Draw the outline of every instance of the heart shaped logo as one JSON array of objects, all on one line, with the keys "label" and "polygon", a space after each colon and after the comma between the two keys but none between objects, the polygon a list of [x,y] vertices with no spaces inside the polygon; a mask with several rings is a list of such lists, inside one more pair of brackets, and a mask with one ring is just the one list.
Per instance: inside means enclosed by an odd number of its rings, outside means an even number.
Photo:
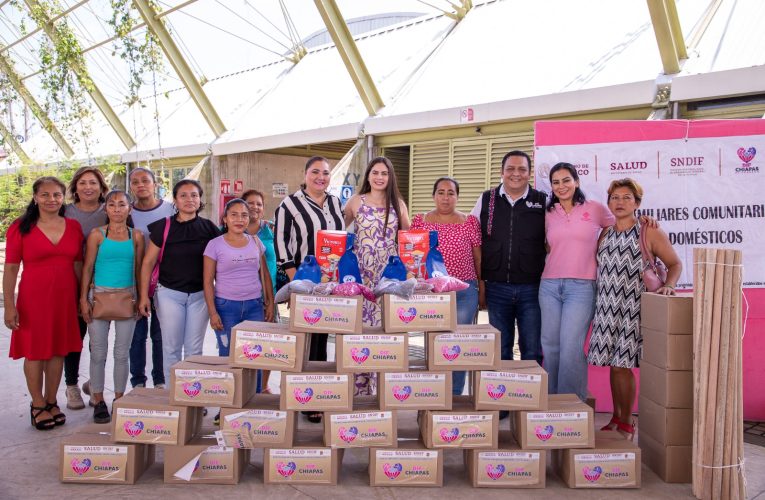
[{"label": "heart shaped logo", "polygon": [[308,309],[303,309],[303,318],[309,325],[313,325],[317,323],[322,317],[322,313],[321,309],[316,309],[312,310]]},{"label": "heart shaped logo", "polygon": [[244,344],[242,350],[245,357],[250,360],[254,360],[260,356],[262,352],[262,346],[259,344],[252,345],[250,344]]},{"label": "heart shaped logo", "polygon": [[193,383],[183,382],[183,390],[186,395],[192,398],[197,396],[201,391],[201,382],[197,381]]},{"label": "heart shaped logo", "polygon": [[126,421],[123,427],[126,433],[131,437],[135,437],[141,434],[144,428],[144,423],[141,421],[137,421],[134,423],[130,421]]},{"label": "heart shaped logo", "polygon": [[89,458],[85,458],[80,461],[76,459],[72,459],[71,466],[73,471],[80,476],[86,473],[90,468],[92,464],[91,460]]},{"label": "heart shaped logo", "polygon": [[284,477],[289,477],[295,473],[296,467],[296,463],[292,461],[288,462],[289,463],[279,462],[276,464],[277,472]]},{"label": "heart shaped logo", "polygon": [[590,468],[585,466],[582,471],[585,478],[590,482],[596,482],[600,477],[603,471],[601,466],[597,466]]},{"label": "heart shaped logo", "polygon": [[446,443],[450,443],[456,440],[459,436],[459,429],[455,427],[456,428],[449,429],[445,428],[441,428],[439,434],[442,440]]},{"label": "heart shaped logo", "polygon": [[349,428],[341,427],[339,429],[339,436],[344,442],[349,443],[355,440],[358,434],[358,428],[355,426]]},{"label": "heart shaped logo", "polygon": [[415,307],[410,307],[409,309],[405,309],[401,306],[397,311],[398,316],[401,321],[407,324],[414,320],[417,312]]},{"label": "heart shaped logo", "polygon": [[460,355],[461,349],[459,345],[454,345],[452,346],[442,346],[441,351],[444,358],[449,361],[453,361]]},{"label": "heart shaped logo", "polygon": [[754,158],[756,154],[756,150],[753,146],[746,149],[742,147],[737,150],[738,157],[745,163],[750,163]]},{"label": "heart shaped logo", "polygon": [[487,476],[491,478],[492,480],[496,480],[502,477],[506,469],[504,465],[500,464],[494,466],[490,464],[486,466],[486,470]]},{"label": "heart shaped logo", "polygon": [[500,399],[506,392],[506,388],[504,384],[502,384],[495,386],[492,384],[487,384],[487,395],[494,400]]},{"label": "heart shaped logo", "polygon": [[351,357],[357,364],[361,364],[365,362],[368,358],[370,354],[370,349],[366,347],[359,349],[355,347],[350,350]]},{"label": "heart shaped logo", "polygon": [[383,470],[386,476],[391,479],[394,479],[398,477],[402,471],[403,467],[401,463],[389,464],[391,463],[383,463]]},{"label": "heart shaped logo", "polygon": [[300,404],[305,404],[311,400],[313,395],[313,391],[312,388],[306,388],[304,391],[299,388],[295,388],[293,392],[295,398]]},{"label": "heart shaped logo", "polygon": [[550,439],[553,433],[554,429],[552,425],[548,425],[543,427],[541,426],[535,426],[535,433],[536,437],[542,441],[546,441]]},{"label": "heart shaped logo", "polygon": [[192,473],[192,474],[196,472],[199,469],[200,465],[200,460],[198,459],[195,463]]},{"label": "heart shaped logo", "polygon": [[412,391],[411,386],[407,386],[401,387],[397,385],[392,388],[394,397],[399,401],[403,402],[410,397]]}]

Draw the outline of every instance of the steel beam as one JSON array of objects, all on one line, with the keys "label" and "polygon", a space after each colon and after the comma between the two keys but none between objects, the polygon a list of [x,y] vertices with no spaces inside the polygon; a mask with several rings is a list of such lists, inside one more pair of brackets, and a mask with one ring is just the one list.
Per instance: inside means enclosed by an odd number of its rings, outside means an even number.
[{"label": "steel beam", "polygon": [[0,135],[4,140],[4,145],[10,148],[19,158],[22,162],[26,163],[30,163],[30,159],[13,135],[11,131],[7,129],[5,125],[0,121]]},{"label": "steel beam", "polygon": [[[88,82],[90,84],[82,86],[87,90],[94,102],[127,149],[133,148],[136,143],[105,97],[92,80],[89,75],[87,69],[84,64],[75,63],[70,65],[70,69],[76,74],[80,82]],[[24,0],[29,10],[38,12],[43,21],[37,23],[45,32],[48,37],[52,40],[54,44],[58,44],[60,40],[49,15],[41,4],[36,0]]]},{"label": "steel beam", "polygon": [[666,7],[673,38],[679,59],[688,59],[687,51],[677,10],[676,0],[665,0]]},{"label": "steel beam", "polygon": [[74,151],[59,130],[28,89],[23,85],[10,60],[0,51],[0,71],[6,74],[11,84],[43,126],[44,129],[48,132],[64,153],[66,157],[70,157],[74,155]]},{"label": "steel beam", "polygon": [[674,74],[680,72],[679,59],[679,55],[677,47],[678,43],[683,43],[683,40],[675,41],[667,5],[667,0],[647,0],[647,3],[659,50],[665,75]]},{"label": "steel beam", "polygon": [[381,97],[345,21],[340,12],[335,0],[314,0],[328,31],[336,46],[339,53],[370,116],[374,116],[384,105]]},{"label": "steel beam", "polygon": [[163,22],[157,19],[157,13],[147,0],[132,0],[147,26],[156,37],[163,51],[186,88],[216,137],[221,135],[226,131],[226,127],[204,91],[202,85],[183,56]]}]

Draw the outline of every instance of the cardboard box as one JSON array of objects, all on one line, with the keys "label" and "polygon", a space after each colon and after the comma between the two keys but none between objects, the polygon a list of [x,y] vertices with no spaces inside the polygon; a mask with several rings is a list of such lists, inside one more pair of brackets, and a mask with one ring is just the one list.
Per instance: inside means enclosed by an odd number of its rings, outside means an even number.
[{"label": "cardboard box", "polygon": [[405,266],[407,271],[407,279],[412,278],[428,278],[425,263],[430,247],[429,234],[429,230],[398,230],[398,255]]},{"label": "cardboard box", "polygon": [[693,409],[676,409],[663,407],[655,403],[641,394],[639,398],[639,426],[640,432],[646,432],[660,444],[664,446],[671,445],[691,445],[693,432]]},{"label": "cardboard box", "polygon": [[305,434],[290,448],[271,448],[264,450],[264,484],[315,484],[336,485],[342,460],[343,449],[326,447],[322,446],[321,434]]},{"label": "cardboard box", "polygon": [[520,360],[501,360],[500,369],[495,371],[477,371],[472,374],[472,392],[474,399],[474,406],[476,410],[545,410],[548,406],[548,386],[547,373],[536,361]]},{"label": "cardboard box", "polygon": [[256,371],[235,367],[230,367],[228,358],[223,358],[215,356],[191,356],[173,365],[170,370],[170,404],[184,406],[208,406],[241,408],[256,391]]},{"label": "cardboard box", "polygon": [[80,429],[74,434],[63,438],[60,445],[59,474],[60,481],[66,483],[107,484],[134,484],[146,470],[155,462],[155,446],[147,444],[113,444],[109,425],[90,424]]},{"label": "cardboard box", "polygon": [[316,235],[315,252],[315,256],[321,270],[321,282],[338,282],[338,265],[340,258],[345,253],[347,241],[347,232],[336,230],[319,230]]},{"label": "cardboard box", "polygon": [[409,370],[408,335],[404,334],[386,334],[380,329],[365,329],[362,335],[336,335],[335,353],[336,359],[336,368],[338,373],[366,372],[405,371]]},{"label": "cardboard box", "polygon": [[411,371],[406,372],[382,373],[378,374],[378,399],[381,410],[397,409],[434,410],[452,410],[452,377],[450,372],[439,372]]},{"label": "cardboard box", "polygon": [[168,404],[169,396],[169,390],[153,389],[135,389],[114,401],[112,414],[111,433],[114,442],[178,445],[187,443],[200,429],[203,418],[203,409],[198,407],[172,406]]},{"label": "cardboard box", "polygon": [[569,488],[640,488],[641,480],[641,450],[634,444],[626,439],[614,438],[614,432],[599,432],[596,436],[594,449],[567,449],[554,451],[554,463],[559,476]]},{"label": "cardboard box", "polygon": [[282,373],[281,383],[280,410],[321,411],[349,411],[353,410],[354,378],[353,374],[341,374],[318,371],[312,371],[300,374]]},{"label": "cardboard box", "polygon": [[481,448],[496,449],[498,445],[499,427],[499,411],[476,411],[469,408],[460,408],[455,404],[453,410],[449,412],[427,410],[420,412],[420,429],[424,445],[428,448]]},{"label": "cardboard box", "polygon": [[641,333],[643,338],[641,363],[646,362],[663,369],[668,370],[693,370],[693,352],[694,346],[693,339],[693,335],[688,335],[668,334],[645,327],[641,327]]},{"label": "cardboard box", "polygon": [[688,293],[679,293],[673,296],[669,296],[646,292],[641,295],[641,326],[669,334],[693,334],[693,295]]},{"label": "cardboard box", "polygon": [[512,421],[514,435],[522,449],[594,448],[594,424],[592,408],[579,400],[577,396],[572,394],[556,394],[549,396],[549,403],[547,411],[521,411],[515,412],[515,417]]},{"label": "cardboard box", "polygon": [[249,462],[250,450],[217,445],[216,439],[209,437],[197,437],[187,444],[180,446],[165,446],[164,451],[164,483],[199,484],[238,484],[246,467]]},{"label": "cardboard box", "polygon": [[671,483],[690,483],[692,479],[692,446],[663,446],[641,429],[638,435],[639,445],[642,452],[642,457],[643,463],[656,473],[664,482]]},{"label": "cardboard box", "polygon": [[338,413],[324,413],[324,445],[336,448],[350,448],[389,447],[396,446],[397,440],[397,412],[392,410],[382,411],[375,409],[368,408],[362,411]]},{"label": "cardboard box", "polygon": [[422,331],[455,331],[457,324],[456,301],[455,291],[438,294],[434,293],[428,294],[416,294],[408,299],[389,294],[383,295],[382,318],[383,327],[386,333]]},{"label": "cardboard box", "polygon": [[505,488],[544,488],[546,481],[546,451],[521,450],[509,431],[499,431],[499,450],[465,450],[464,457],[470,483],[474,487]]},{"label": "cardboard box", "polygon": [[413,440],[398,441],[398,448],[393,449],[377,448],[369,448],[369,466],[370,486],[384,486],[441,487],[443,483],[443,450],[436,449],[432,450],[425,449],[421,442]]},{"label": "cardboard box", "polygon": [[693,371],[670,371],[659,368],[644,361],[640,366],[640,394],[658,404],[667,408],[693,408]]},{"label": "cardboard box", "polygon": [[291,447],[297,428],[297,420],[294,412],[280,410],[279,395],[263,394],[256,394],[242,409],[222,408],[220,415],[220,429],[215,433],[219,445],[241,448]]},{"label": "cardboard box", "polygon": [[360,334],[362,330],[362,308],[363,296],[355,296],[350,297],[340,296],[318,296],[298,294],[293,293],[290,298],[290,315],[289,330],[294,332],[349,334]]},{"label": "cardboard box", "polygon": [[301,332],[291,332],[286,324],[245,321],[235,326],[231,332],[231,338],[229,362],[231,366],[255,369],[276,370],[290,372],[300,372],[303,368],[306,346],[306,334]]},{"label": "cardboard box", "polygon": [[501,333],[490,325],[458,325],[456,332],[428,332],[426,349],[429,370],[499,370],[501,360]]}]

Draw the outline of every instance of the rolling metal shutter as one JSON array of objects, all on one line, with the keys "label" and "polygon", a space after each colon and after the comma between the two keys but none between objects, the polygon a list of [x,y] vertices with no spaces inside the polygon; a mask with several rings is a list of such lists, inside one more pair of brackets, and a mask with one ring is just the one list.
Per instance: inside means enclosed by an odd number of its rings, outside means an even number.
[{"label": "rolling metal shutter", "polygon": [[449,175],[450,169],[450,141],[440,141],[427,143],[411,144],[411,161],[409,195],[409,213],[414,214],[428,212],[433,208],[432,193],[432,186],[436,179],[445,175]]}]

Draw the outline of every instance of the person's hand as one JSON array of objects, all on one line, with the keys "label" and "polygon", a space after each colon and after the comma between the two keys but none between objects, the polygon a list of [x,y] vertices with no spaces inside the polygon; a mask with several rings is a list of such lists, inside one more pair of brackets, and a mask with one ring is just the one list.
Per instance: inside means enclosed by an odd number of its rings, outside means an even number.
[{"label": "person's hand", "polygon": [[18,313],[16,309],[14,304],[6,304],[4,311],[4,320],[5,326],[11,330],[16,330],[19,326],[19,322]]},{"label": "person's hand", "polygon": [[273,301],[267,301],[265,302],[264,303],[264,317],[266,322],[274,322],[274,306]]},{"label": "person's hand", "polygon": [[210,324],[212,329],[215,330],[223,330],[223,326],[221,318],[217,311],[212,311],[210,314]]},{"label": "person's hand", "polygon": [[138,303],[138,312],[143,316],[147,318],[151,315],[151,306],[150,299],[146,296],[147,297],[142,297]]},{"label": "person's hand", "polygon": [[92,313],[91,306],[86,297],[80,300],[80,313],[82,317],[84,322],[88,323],[88,324],[92,322]]},{"label": "person's hand", "polygon": [[670,286],[663,286],[656,291],[657,294],[666,295],[675,295],[675,291],[674,287]]},{"label": "person's hand", "polygon": [[656,229],[660,227],[658,221],[654,218],[650,216],[646,215],[641,215],[639,219],[641,224],[641,225],[645,225],[654,229]]},{"label": "person's hand", "polygon": [[479,292],[479,297],[478,301],[479,305],[479,310],[487,310],[486,298],[485,293],[485,285],[484,281],[480,280],[479,280],[478,284]]}]

